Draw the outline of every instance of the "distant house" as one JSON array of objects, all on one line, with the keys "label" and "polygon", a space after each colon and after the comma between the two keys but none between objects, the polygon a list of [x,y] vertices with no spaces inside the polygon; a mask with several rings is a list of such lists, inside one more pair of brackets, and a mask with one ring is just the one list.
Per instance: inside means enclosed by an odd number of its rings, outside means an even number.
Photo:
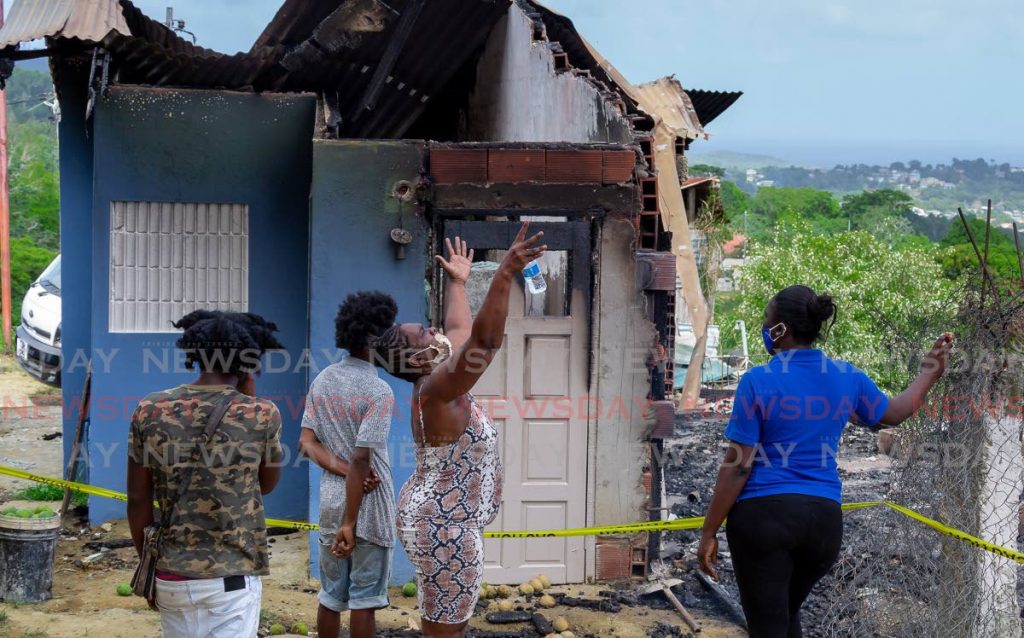
[{"label": "distant house", "polygon": [[731,256],[742,251],[747,242],[747,237],[741,234],[737,233],[729,240],[724,243],[722,250],[725,256]]},{"label": "distant house", "polygon": [[722,262],[719,273],[718,286],[718,290],[724,292],[739,291],[739,275],[746,262],[744,258],[734,258],[726,257]]},{"label": "distant house", "polygon": [[[670,236],[690,236],[683,181],[686,149],[741,94],[688,90],[667,81],[645,91],[630,83],[577,33],[570,20],[528,0],[434,0],[428,3],[286,0],[250,51],[229,55],[197,47],[124,0],[15,0],[0,34],[0,57],[15,61],[48,54],[60,104],[61,250],[64,268],[65,454],[69,453],[88,358],[94,362],[84,481],[123,491],[128,418],[141,395],[191,379],[174,357],[172,320],[197,307],[253,311],[278,322],[287,351],[268,358],[257,389],[281,408],[290,463],[267,505],[270,516],[306,521],[317,518],[319,471],[295,455],[304,397],[315,372],[335,359],[333,317],[344,294],[364,288],[382,288],[397,297],[401,320],[440,324],[445,290],[431,259],[448,236],[466,237],[484,263],[506,247],[524,218],[546,231],[548,292],[542,300],[515,293],[505,348],[476,391],[501,428],[507,472],[504,507],[492,529],[516,531],[631,523],[661,518],[661,470],[650,444],[672,431],[676,273],[693,308],[703,299],[689,242],[671,242]],[[645,575],[657,537],[633,536],[487,540],[488,582],[519,582],[542,569],[557,583]],[[397,485],[413,471],[408,384],[390,378],[399,402],[390,440]],[[95,523],[125,515],[119,501],[91,499],[89,516]],[[396,583],[409,579],[412,567],[400,553],[393,572]],[[653,430],[644,413],[650,400],[662,416]],[[23,51],[18,45],[43,38],[47,48]],[[487,264],[481,263],[476,285],[486,285]],[[662,361],[635,353],[668,352]],[[520,409],[532,400],[539,413]]]}]

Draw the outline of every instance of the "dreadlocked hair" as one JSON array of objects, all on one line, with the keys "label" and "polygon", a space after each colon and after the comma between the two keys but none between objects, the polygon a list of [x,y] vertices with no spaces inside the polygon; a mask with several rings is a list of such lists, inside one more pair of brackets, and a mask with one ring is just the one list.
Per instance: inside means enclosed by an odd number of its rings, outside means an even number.
[{"label": "dreadlocked hair", "polygon": [[380,291],[360,291],[347,296],[339,308],[335,321],[335,334],[336,346],[352,352],[359,352],[369,347],[371,339],[377,338],[394,325],[397,314],[397,304],[392,296]]},{"label": "dreadlocked hair", "polygon": [[195,310],[171,325],[185,332],[175,345],[186,353],[185,364],[190,369],[198,366],[201,370],[229,374],[252,372],[258,369],[259,359],[265,351],[285,348],[274,335],[277,330],[277,325],[256,314],[205,310]]},{"label": "dreadlocked hair", "polygon": [[370,343],[371,353],[375,363],[390,373],[394,374],[399,370],[403,352],[408,348],[407,340],[400,330],[400,325],[394,324],[378,336],[372,339]]}]

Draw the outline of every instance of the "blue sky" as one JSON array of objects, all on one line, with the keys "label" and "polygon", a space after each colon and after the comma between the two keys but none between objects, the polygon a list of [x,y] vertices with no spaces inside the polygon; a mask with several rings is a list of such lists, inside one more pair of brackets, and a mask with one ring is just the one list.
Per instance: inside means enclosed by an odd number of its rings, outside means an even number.
[{"label": "blue sky", "polygon": [[[571,17],[580,31],[634,83],[675,73],[686,87],[745,91],[744,97],[710,127],[713,139],[694,146],[694,150],[730,150],[771,154],[799,162],[829,165],[839,162],[946,161],[953,157],[982,157],[1024,164],[1024,37],[1024,2],[1018,0],[639,0],[548,0],[549,6]],[[174,7],[203,45],[228,52],[248,49],[280,4],[280,0],[179,0]],[[150,15],[162,18],[168,0],[139,0],[135,3]]]}]

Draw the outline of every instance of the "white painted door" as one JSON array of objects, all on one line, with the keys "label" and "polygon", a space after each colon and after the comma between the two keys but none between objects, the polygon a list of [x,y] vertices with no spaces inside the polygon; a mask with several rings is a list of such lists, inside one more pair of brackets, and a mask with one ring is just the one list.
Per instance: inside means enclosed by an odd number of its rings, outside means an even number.
[{"label": "white painted door", "polygon": [[[548,290],[542,297],[528,294],[521,282],[513,290],[504,346],[472,392],[493,418],[500,435],[505,476],[504,495],[501,511],[488,531],[532,531],[585,527],[587,502],[587,439],[589,411],[589,232],[578,233],[550,233],[545,227],[545,239],[550,251],[545,267]],[[492,583],[521,583],[544,572],[555,583],[581,582],[585,575],[584,537],[491,539],[485,540],[485,581]],[[461,233],[471,247],[504,248],[505,234],[489,242],[482,226],[503,225],[492,222],[449,222],[445,234],[451,237]],[[493,273],[492,263],[477,264],[470,293],[471,305],[478,305]],[[587,224],[567,223],[577,231],[588,231]],[[573,255],[574,251],[586,247],[586,255]]]}]

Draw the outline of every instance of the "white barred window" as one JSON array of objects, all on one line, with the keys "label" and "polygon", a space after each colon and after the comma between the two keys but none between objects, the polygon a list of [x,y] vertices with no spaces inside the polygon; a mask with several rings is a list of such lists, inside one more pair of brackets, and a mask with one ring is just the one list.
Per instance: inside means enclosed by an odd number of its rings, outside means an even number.
[{"label": "white barred window", "polygon": [[109,331],[118,333],[157,332],[176,332],[171,323],[190,311],[201,308],[244,312],[248,310],[248,209],[247,205],[156,202],[111,202],[110,234]]}]

